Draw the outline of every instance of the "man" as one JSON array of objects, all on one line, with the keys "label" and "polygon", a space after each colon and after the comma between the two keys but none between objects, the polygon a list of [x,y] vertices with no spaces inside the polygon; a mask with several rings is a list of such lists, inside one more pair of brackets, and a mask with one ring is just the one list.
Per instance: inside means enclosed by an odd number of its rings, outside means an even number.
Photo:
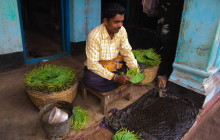
[{"label": "man", "polygon": [[[83,81],[85,85],[96,90],[101,92],[105,92],[110,91],[116,88],[120,85],[131,83],[129,80],[131,77],[123,75],[120,75],[120,72],[124,72],[129,68],[137,68],[138,66],[137,60],[134,57],[131,46],[129,44],[126,31],[123,25],[125,10],[122,6],[116,3],[112,3],[105,9],[103,17],[103,23],[97,27],[92,30],[88,36],[86,43],[86,51],[87,59],[85,63],[86,67],[85,66]],[[126,64],[121,68],[120,62],[116,62],[119,54],[122,55],[123,59]]]}]

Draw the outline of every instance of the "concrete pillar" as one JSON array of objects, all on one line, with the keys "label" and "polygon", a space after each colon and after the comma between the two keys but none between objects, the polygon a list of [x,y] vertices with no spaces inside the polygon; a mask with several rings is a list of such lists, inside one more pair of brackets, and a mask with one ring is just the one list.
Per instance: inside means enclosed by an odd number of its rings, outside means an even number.
[{"label": "concrete pillar", "polygon": [[178,43],[175,60],[173,64],[173,71],[170,77],[169,81],[177,84],[192,90],[198,93],[205,95],[206,97],[205,101],[203,105],[205,104],[220,91],[220,7],[220,0],[213,0],[209,1],[205,0],[185,0],[184,5],[184,9],[182,15],[181,27],[180,30]]}]

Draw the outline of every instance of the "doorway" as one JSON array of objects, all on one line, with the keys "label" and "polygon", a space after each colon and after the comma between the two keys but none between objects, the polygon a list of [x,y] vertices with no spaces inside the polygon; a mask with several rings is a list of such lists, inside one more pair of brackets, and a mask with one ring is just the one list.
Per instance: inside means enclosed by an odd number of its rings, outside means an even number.
[{"label": "doorway", "polygon": [[69,38],[69,34],[67,29],[69,24],[68,23],[68,18],[69,20],[68,13],[68,0],[32,0],[28,1],[24,0],[18,0],[20,3],[20,19],[23,29],[22,33],[23,39],[23,43],[25,62],[28,63],[36,62],[57,57],[66,55],[70,54]]}]

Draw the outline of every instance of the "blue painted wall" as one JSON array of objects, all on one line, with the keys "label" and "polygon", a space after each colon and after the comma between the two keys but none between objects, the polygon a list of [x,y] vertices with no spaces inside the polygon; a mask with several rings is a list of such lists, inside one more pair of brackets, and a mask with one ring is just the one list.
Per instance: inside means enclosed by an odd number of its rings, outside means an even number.
[{"label": "blue painted wall", "polygon": [[184,0],[184,9],[182,14],[182,18],[177,49],[175,60],[173,64],[173,71],[171,75],[169,80],[182,86],[202,94],[206,95],[206,99],[204,104],[214,97],[220,90],[220,35],[220,0]]},{"label": "blue painted wall", "polygon": [[[214,51],[211,53],[216,54],[216,59],[212,60],[214,59],[210,56],[210,63],[209,61],[210,66],[209,66],[211,70],[213,61],[214,61],[214,68],[220,69],[220,18],[219,20],[218,27],[216,32],[216,36],[214,37],[216,37],[214,43],[213,44],[213,48],[219,48],[217,50],[215,49],[211,50]],[[219,5],[220,7],[220,4]],[[220,13],[219,14],[220,16]]]},{"label": "blue painted wall", "polygon": [[71,0],[70,3],[71,7],[70,5],[70,41],[72,42],[76,42],[85,41],[88,34],[93,28],[101,24],[101,0]]},{"label": "blue painted wall", "polygon": [[19,18],[18,11],[17,0],[0,0],[0,54],[6,54],[16,52],[22,52],[23,50],[21,34]]},{"label": "blue painted wall", "polygon": [[199,70],[206,70],[208,66],[214,65],[213,64],[218,50],[219,41],[214,44],[214,43],[217,38],[218,41],[219,36],[215,36],[220,33],[219,32],[218,27],[220,16],[220,0],[209,0],[211,1],[203,0],[185,0],[182,22],[179,39],[177,52],[175,61],[178,62],[201,69]]},{"label": "blue painted wall", "polygon": [[[72,42],[76,42],[85,41],[87,35],[92,29],[93,28],[97,26],[101,23],[101,0],[70,0],[70,41]],[[22,52],[23,50],[22,40],[21,33],[19,17],[18,13],[18,9],[17,0],[0,0],[0,54],[6,54],[16,52]]]}]

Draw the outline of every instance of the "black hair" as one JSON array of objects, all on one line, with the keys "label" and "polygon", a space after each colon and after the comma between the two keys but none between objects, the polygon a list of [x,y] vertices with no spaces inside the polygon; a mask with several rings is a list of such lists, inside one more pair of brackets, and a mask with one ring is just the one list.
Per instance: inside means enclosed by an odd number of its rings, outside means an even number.
[{"label": "black hair", "polygon": [[109,20],[114,17],[118,14],[124,15],[125,13],[125,8],[118,3],[114,2],[115,3],[110,3],[103,9],[104,11],[102,17],[103,18],[107,18]]}]

